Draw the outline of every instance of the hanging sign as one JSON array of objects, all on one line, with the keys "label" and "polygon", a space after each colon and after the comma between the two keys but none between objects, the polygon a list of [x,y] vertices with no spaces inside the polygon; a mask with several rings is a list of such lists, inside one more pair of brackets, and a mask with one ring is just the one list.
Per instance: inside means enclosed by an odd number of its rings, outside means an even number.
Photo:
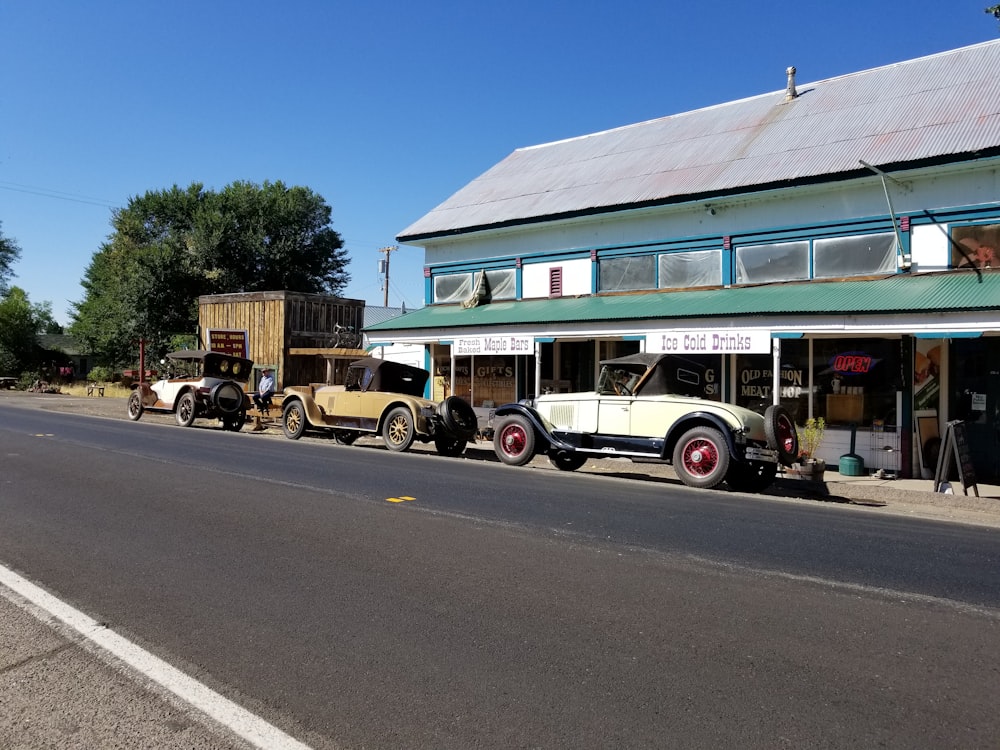
[{"label": "hanging sign", "polygon": [[248,334],[247,330],[225,329],[208,329],[207,333],[208,347],[210,351],[219,352],[243,358],[248,358]]},{"label": "hanging sign", "polygon": [[493,336],[469,337],[456,337],[453,341],[455,356],[486,355],[505,355],[516,354],[529,355],[534,353],[534,338],[527,336],[497,335]]},{"label": "hanging sign", "polygon": [[727,328],[725,329],[675,330],[651,332],[646,335],[646,351],[654,353],[716,354],[767,354],[771,352],[771,337],[769,331],[751,330],[744,331]]}]

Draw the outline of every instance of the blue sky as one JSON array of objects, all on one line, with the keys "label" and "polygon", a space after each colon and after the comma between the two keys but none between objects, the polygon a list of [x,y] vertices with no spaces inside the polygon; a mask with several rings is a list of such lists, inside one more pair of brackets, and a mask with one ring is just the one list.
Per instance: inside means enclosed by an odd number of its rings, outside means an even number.
[{"label": "blue sky", "polygon": [[[84,297],[79,283],[90,260],[109,234],[111,209],[144,192],[199,182],[215,190],[237,180],[304,185],[325,198],[351,258],[347,296],[382,305],[377,252],[407,226],[516,149],[784,89],[786,67],[796,65],[800,84],[998,38],[998,22],[983,12],[988,0],[852,0],[792,3],[510,0],[504,3],[307,0],[175,0],[165,4],[138,0],[7,0],[0,5],[0,231],[23,249],[13,282],[27,291],[32,302],[51,302],[56,320],[69,324],[71,303]],[[389,305],[423,305],[423,249],[403,246],[391,255]]]}]

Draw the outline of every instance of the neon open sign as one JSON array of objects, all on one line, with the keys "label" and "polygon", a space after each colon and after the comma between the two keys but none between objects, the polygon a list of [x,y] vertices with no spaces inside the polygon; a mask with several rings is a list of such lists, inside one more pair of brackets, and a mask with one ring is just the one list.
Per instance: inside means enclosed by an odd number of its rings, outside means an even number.
[{"label": "neon open sign", "polygon": [[832,369],[837,372],[844,373],[861,374],[868,373],[878,361],[870,356],[859,352],[850,352],[836,355],[832,360],[831,365]]}]

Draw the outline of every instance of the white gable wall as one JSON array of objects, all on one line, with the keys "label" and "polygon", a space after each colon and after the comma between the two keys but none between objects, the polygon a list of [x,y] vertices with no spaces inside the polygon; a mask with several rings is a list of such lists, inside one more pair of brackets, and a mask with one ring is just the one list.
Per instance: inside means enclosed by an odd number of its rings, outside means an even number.
[{"label": "white gable wall", "polygon": [[555,267],[562,267],[562,296],[584,295],[592,293],[592,261],[588,258],[577,259],[555,262],[525,263],[522,268],[522,299],[550,297],[550,270]]}]

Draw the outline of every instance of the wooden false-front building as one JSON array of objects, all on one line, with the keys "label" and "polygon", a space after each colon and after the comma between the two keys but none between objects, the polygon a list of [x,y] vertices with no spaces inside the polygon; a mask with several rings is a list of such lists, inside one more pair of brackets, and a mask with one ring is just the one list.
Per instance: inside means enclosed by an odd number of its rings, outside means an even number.
[{"label": "wooden false-front building", "polygon": [[280,291],[269,291],[199,296],[199,346],[206,349],[226,351],[254,360],[254,372],[250,387],[255,389],[264,368],[273,368],[278,392],[287,385],[322,384],[343,384],[348,363],[365,355],[361,342],[365,301],[325,295]]}]

